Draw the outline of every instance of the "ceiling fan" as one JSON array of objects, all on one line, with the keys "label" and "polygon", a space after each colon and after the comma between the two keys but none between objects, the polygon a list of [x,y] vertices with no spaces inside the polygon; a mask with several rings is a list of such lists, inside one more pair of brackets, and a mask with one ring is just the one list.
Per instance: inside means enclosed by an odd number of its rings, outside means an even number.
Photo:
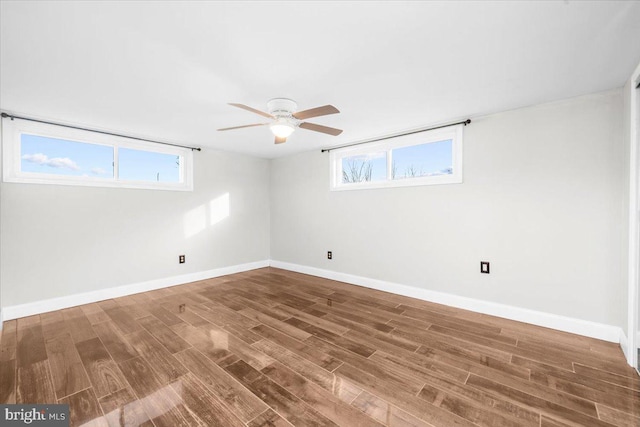
[{"label": "ceiling fan", "polygon": [[275,143],[278,144],[286,142],[287,137],[290,136],[297,127],[336,136],[342,133],[342,130],[303,121],[305,119],[332,114],[339,113],[338,109],[331,105],[327,105],[302,111],[296,111],[297,105],[295,101],[284,98],[276,98],[270,100],[267,104],[267,113],[242,104],[234,103],[229,103],[229,105],[250,111],[273,120],[265,123],[259,123],[218,129],[218,131],[223,131],[249,127],[262,126],[268,125],[275,136]]}]

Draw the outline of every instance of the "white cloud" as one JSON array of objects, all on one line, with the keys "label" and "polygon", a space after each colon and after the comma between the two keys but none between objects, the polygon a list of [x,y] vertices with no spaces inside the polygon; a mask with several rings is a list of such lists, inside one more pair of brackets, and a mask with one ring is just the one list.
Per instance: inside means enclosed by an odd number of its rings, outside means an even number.
[{"label": "white cloud", "polygon": [[108,172],[104,169],[99,167],[95,167],[90,170],[92,174],[99,175],[103,175],[107,173]]},{"label": "white cloud", "polygon": [[68,158],[64,158],[58,157],[49,159],[47,155],[40,153],[34,154],[26,154],[22,156],[24,160],[41,165],[45,165],[50,167],[59,168],[64,168],[76,171],[80,170],[79,166],[72,160]]}]

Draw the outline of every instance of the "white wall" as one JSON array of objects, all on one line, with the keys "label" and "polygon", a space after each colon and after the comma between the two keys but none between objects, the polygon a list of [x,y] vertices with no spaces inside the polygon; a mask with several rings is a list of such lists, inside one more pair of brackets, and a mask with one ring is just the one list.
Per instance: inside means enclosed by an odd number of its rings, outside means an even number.
[{"label": "white wall", "polygon": [[[626,326],[626,231],[625,152],[622,136],[622,92],[617,90],[478,118],[464,130],[464,184],[336,192],[329,192],[329,155],[317,151],[271,161],[271,259],[392,282],[622,327]],[[481,275],[478,268],[481,260],[491,261],[491,275]],[[333,261],[326,260],[326,250],[333,250]]]},{"label": "white wall", "polygon": [[[194,154],[195,167],[194,192],[189,192],[2,183],[0,195],[0,220],[2,224],[1,259],[2,303],[5,307],[52,298],[269,259],[269,161],[241,155],[203,150]],[[179,254],[186,254],[186,264],[178,264]],[[224,216],[228,205],[228,216]]]}]

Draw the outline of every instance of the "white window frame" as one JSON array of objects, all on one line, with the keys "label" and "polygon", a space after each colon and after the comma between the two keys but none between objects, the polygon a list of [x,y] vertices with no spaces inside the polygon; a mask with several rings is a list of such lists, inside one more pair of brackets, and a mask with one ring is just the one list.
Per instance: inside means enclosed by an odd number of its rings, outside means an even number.
[{"label": "white window frame", "polygon": [[[333,191],[370,189],[445,184],[457,184],[463,182],[462,166],[463,144],[463,125],[456,125],[448,128],[395,137],[384,141],[360,144],[354,146],[331,150],[330,155],[331,180],[329,188]],[[452,174],[398,179],[392,179],[392,150],[412,146],[436,142],[452,139]],[[352,183],[342,183],[342,159],[346,157],[378,153],[383,151],[387,153],[387,175],[386,180]]]},{"label": "white window frame", "polygon": [[[2,125],[3,182],[15,183],[48,184],[84,186],[183,191],[193,191],[193,154],[191,149],[151,143],[128,138],[102,134],[94,132],[35,122],[25,121],[17,119],[13,120],[4,119]],[[33,135],[89,144],[108,146],[114,148],[114,176],[110,178],[99,178],[88,176],[69,176],[41,173],[21,172],[21,138],[23,134]],[[118,180],[118,148],[127,148],[181,156],[179,175],[180,183],[163,182]]]}]

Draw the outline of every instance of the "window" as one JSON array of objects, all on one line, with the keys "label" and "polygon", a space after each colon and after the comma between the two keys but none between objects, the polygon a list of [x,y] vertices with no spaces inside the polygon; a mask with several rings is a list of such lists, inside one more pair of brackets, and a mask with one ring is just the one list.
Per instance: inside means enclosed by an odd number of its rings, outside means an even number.
[{"label": "window", "polygon": [[397,137],[379,142],[362,144],[331,151],[331,190],[344,190],[456,183],[462,183],[462,125],[450,128]]},{"label": "window", "polygon": [[174,190],[192,190],[192,153],[189,149],[167,146],[58,126],[24,121],[17,119],[13,121],[3,120],[3,150],[4,182],[11,182],[94,186]]},{"label": "window", "polygon": [[387,152],[378,152],[369,154],[355,155],[341,158],[342,174],[342,184],[350,183],[371,182],[382,181],[386,180],[386,175]]}]

